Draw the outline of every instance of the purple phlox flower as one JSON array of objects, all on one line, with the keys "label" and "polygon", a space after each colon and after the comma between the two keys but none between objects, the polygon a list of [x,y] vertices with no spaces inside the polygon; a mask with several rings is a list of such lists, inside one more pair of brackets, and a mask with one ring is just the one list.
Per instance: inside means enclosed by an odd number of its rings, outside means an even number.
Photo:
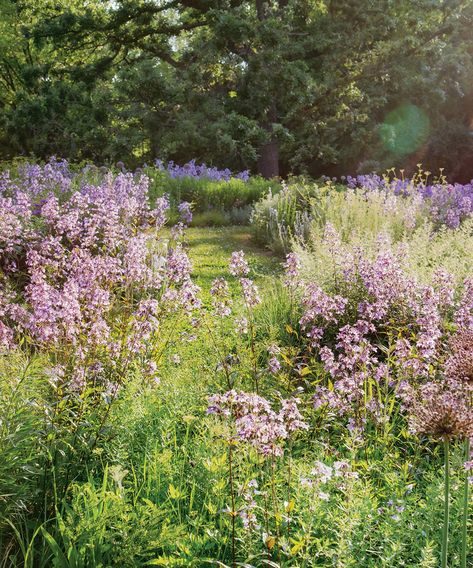
[{"label": "purple phlox flower", "polygon": [[245,278],[240,278],[240,282],[242,287],[243,295],[246,305],[250,308],[252,308],[259,304],[261,301],[259,294],[258,288],[251,279]]},{"label": "purple phlox flower", "polygon": [[232,253],[229,268],[230,273],[234,276],[242,277],[248,275],[250,270],[243,251],[236,251]]}]

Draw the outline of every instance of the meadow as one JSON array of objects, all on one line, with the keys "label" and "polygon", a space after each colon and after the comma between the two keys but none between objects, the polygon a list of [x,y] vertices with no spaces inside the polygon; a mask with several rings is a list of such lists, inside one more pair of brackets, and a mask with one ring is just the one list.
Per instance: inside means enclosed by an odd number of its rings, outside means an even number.
[{"label": "meadow", "polygon": [[473,416],[473,184],[452,184],[421,170],[409,180],[393,172],[337,180],[294,177],[283,183],[198,165],[155,164],[127,172],[123,166],[100,168],[53,159],[43,164],[21,161],[3,164],[0,176],[0,568],[59,568],[164,566],[207,567],[466,568],[473,565],[471,504]]}]

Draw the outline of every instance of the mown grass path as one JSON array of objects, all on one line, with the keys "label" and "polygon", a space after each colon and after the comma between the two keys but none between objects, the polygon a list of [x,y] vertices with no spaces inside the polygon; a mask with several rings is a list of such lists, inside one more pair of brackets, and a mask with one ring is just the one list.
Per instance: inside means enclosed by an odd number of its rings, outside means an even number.
[{"label": "mown grass path", "polygon": [[[251,239],[251,234],[247,227],[233,226],[218,228],[191,228],[187,230],[184,240],[187,244],[189,257],[193,263],[192,279],[201,289],[200,295],[205,306],[210,307],[211,299],[209,291],[215,278],[222,277],[227,279],[232,293],[238,298],[241,294],[239,280],[229,274],[229,260],[232,252],[243,250],[251,269],[249,277],[253,279],[259,288],[262,298],[266,290],[270,289],[278,279],[281,272],[283,259],[257,246]],[[176,333],[161,367],[163,385],[168,395],[182,397],[182,392],[185,391],[184,400],[191,404],[205,395],[209,384],[214,382],[216,359],[215,347],[209,337],[209,332],[205,327],[195,330],[196,340],[192,342],[181,341]],[[236,301],[232,307],[232,316],[221,323],[229,329],[233,327],[235,318],[244,314],[244,308],[241,301]],[[172,364],[173,356],[179,355],[179,364]],[[192,334],[192,330],[187,327],[187,331]],[[188,399],[193,396],[192,403]]]},{"label": "mown grass path", "polygon": [[[195,283],[201,287],[205,298],[207,296],[213,280],[218,277],[229,277],[228,263],[232,252],[242,250],[244,251],[251,269],[250,277],[254,279],[255,283],[262,289],[271,284],[279,275],[282,269],[282,259],[256,245],[251,239],[251,234],[247,227],[233,226],[232,227],[210,228],[191,228],[187,230],[186,239],[189,245],[189,256],[193,264],[193,271],[192,276]],[[229,284],[233,285],[234,278],[230,277]]]}]

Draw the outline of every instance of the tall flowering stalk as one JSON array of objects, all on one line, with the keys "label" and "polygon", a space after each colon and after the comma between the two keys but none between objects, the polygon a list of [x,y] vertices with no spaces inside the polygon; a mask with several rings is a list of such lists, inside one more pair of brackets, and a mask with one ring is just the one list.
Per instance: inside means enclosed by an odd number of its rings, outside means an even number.
[{"label": "tall flowering stalk", "polygon": [[[448,560],[448,544],[450,513],[450,448],[452,439],[469,439],[473,434],[473,410],[470,403],[469,394],[462,383],[452,379],[446,379],[444,384],[428,382],[421,388],[412,402],[411,413],[411,426],[414,432],[426,434],[442,440],[444,449],[444,514],[441,546],[441,568],[447,568]],[[466,552],[466,544],[461,547]]]},{"label": "tall flowering stalk", "polygon": [[[458,380],[467,391],[467,396],[470,407],[473,405],[473,330],[467,329],[459,331],[451,340],[450,345],[452,353],[446,363],[445,367],[446,375],[453,380]],[[468,534],[467,529],[468,525],[469,499],[470,492],[469,490],[470,480],[468,471],[465,466],[465,475],[463,497],[462,534],[461,563],[461,568],[466,568],[467,564]],[[464,443],[464,447],[465,465],[471,460],[471,436],[466,436]]]},{"label": "tall flowering stalk", "polygon": [[236,251],[232,253],[229,265],[229,270],[232,275],[239,278],[245,307],[247,316],[242,323],[241,319],[239,325],[243,323],[249,334],[251,351],[253,364],[253,377],[255,384],[255,389],[258,394],[259,386],[255,337],[253,310],[261,301],[258,288],[254,282],[248,276],[250,269],[243,251]]},{"label": "tall flowering stalk", "polygon": [[441,558],[442,568],[447,568],[448,560],[448,541],[450,510],[450,440],[448,436],[444,436],[443,440],[444,446],[444,521],[442,537],[441,552]]},{"label": "tall flowering stalk", "polygon": [[[279,411],[275,411],[269,401],[255,393],[249,393],[231,390],[223,394],[216,394],[209,397],[209,404],[207,412],[218,416],[227,422],[230,433],[227,441],[229,445],[228,457],[232,526],[232,564],[236,566],[235,535],[235,523],[236,511],[234,485],[234,473],[233,462],[235,448],[242,445],[251,448],[271,464],[272,491],[271,496],[275,510],[277,510],[274,475],[275,459],[282,456],[284,451],[284,444],[297,432],[301,430],[307,430],[308,426],[301,414],[298,407],[300,400],[296,398],[282,400]],[[266,540],[269,551],[274,545],[268,535]],[[266,530],[269,530],[268,520],[266,517]]]},{"label": "tall flowering stalk", "polygon": [[[465,466],[463,496],[462,532],[461,559],[461,568],[467,568],[468,535],[468,526],[470,499],[470,474],[467,468],[467,464],[471,459],[471,438],[467,437],[465,441],[465,450],[464,454],[465,458]],[[471,398],[470,403],[471,405]]]}]

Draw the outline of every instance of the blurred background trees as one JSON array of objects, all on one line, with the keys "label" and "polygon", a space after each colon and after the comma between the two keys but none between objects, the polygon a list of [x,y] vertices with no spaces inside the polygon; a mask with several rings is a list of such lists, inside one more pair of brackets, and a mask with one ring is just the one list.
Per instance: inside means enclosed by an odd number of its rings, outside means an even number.
[{"label": "blurred background trees", "polygon": [[419,162],[433,171],[442,166],[452,178],[464,180],[473,177],[472,22],[473,0],[254,0],[203,0],[180,2],[169,0],[0,0],[0,151],[2,159],[24,154],[44,158],[53,154],[104,163],[121,160],[131,168],[158,157],[182,162],[195,158],[213,165],[257,171],[267,177],[297,173],[338,175],[395,166],[412,169]]}]

